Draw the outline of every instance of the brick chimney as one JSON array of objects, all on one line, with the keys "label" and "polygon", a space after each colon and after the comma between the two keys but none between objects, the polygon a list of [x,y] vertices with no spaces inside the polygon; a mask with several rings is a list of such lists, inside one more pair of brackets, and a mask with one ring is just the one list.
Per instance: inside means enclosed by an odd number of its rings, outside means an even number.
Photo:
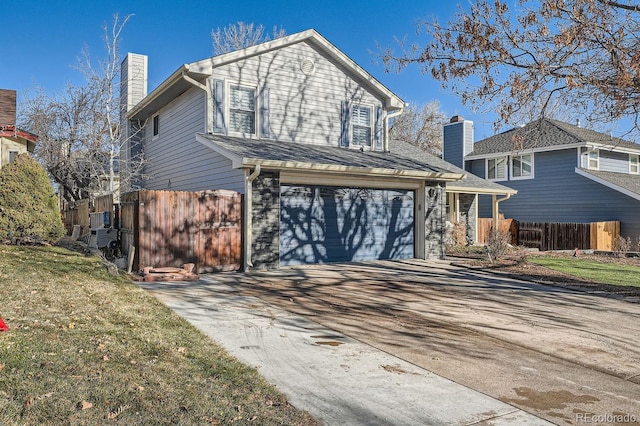
[{"label": "brick chimney", "polygon": [[9,125],[16,126],[16,112],[17,98],[15,90],[0,89],[0,126]]},{"label": "brick chimney", "polygon": [[465,170],[465,156],[473,151],[474,137],[474,130],[473,121],[465,120],[462,116],[456,115],[451,118],[449,123],[444,125],[443,152],[443,159]]}]

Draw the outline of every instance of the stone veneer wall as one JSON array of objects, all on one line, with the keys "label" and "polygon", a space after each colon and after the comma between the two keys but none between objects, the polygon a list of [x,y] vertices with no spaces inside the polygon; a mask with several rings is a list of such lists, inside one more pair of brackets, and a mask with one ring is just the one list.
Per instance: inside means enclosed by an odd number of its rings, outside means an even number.
[{"label": "stone veneer wall", "polygon": [[426,259],[444,259],[445,255],[444,240],[444,236],[446,221],[446,206],[445,189],[444,184],[432,183],[434,184],[427,183],[424,196],[425,204],[425,255]]},{"label": "stone veneer wall", "polygon": [[253,269],[276,269],[279,265],[279,236],[280,214],[280,185],[278,172],[263,172],[253,181],[252,188],[252,242],[251,258],[253,265]]},{"label": "stone veneer wall", "polygon": [[459,196],[459,202],[461,218],[466,223],[466,236],[471,239],[472,244],[476,242],[477,238],[477,198],[475,194],[464,194],[462,192]]}]

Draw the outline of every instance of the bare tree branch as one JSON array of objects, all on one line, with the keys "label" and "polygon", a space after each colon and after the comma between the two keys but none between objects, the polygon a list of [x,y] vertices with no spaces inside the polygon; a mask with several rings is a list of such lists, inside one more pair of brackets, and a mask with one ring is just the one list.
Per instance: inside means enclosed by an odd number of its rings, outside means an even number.
[{"label": "bare tree branch", "polygon": [[585,117],[592,123],[612,123],[623,118],[630,118],[632,130],[640,133],[640,124],[637,119],[640,107],[640,5],[633,1],[624,2],[605,0],[512,0],[481,0],[473,3],[467,10],[461,9],[445,26],[434,20],[421,22],[418,29],[428,38],[425,45],[398,43],[402,51],[399,55],[391,48],[381,49],[380,55],[389,70],[399,71],[410,64],[417,64],[427,73],[460,96],[464,103],[473,107],[497,112],[499,119],[496,128],[513,123],[513,117],[523,108],[540,107],[539,116],[547,115],[548,106],[562,104],[566,110]]}]

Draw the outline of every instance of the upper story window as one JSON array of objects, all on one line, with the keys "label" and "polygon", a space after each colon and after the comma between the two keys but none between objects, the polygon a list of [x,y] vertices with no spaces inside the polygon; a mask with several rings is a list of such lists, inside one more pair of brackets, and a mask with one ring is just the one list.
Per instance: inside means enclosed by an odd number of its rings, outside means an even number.
[{"label": "upper story window", "polygon": [[597,170],[599,169],[599,151],[596,149],[589,150],[583,149],[581,156],[581,167],[586,169]]},{"label": "upper story window", "polygon": [[271,137],[269,108],[270,104],[270,91],[268,87],[248,86],[216,79],[211,81],[213,104],[213,132],[224,134],[232,133],[241,134],[246,137],[256,137],[267,138]]},{"label": "upper story window", "polygon": [[499,157],[499,158],[486,159],[486,178],[492,180],[505,180],[507,176],[507,161],[506,157]]},{"label": "upper story window", "polygon": [[19,152],[17,151],[10,151],[9,154],[9,162],[12,163],[13,163],[19,154]]},{"label": "upper story window", "polygon": [[632,174],[638,174],[640,173],[639,162],[639,155],[634,155],[630,154],[629,157],[629,173]]},{"label": "upper story window", "polygon": [[385,112],[381,106],[369,106],[358,104],[354,105],[349,101],[341,101],[341,130],[339,144],[342,147],[354,147],[361,148],[365,147],[377,150],[382,150],[384,136],[383,125]]},{"label": "upper story window", "polygon": [[352,109],[351,128],[352,126],[352,138],[351,143],[354,145],[371,147],[372,137],[371,108],[363,106],[354,106]]},{"label": "upper story window", "polygon": [[229,103],[229,131],[246,134],[256,134],[256,102],[255,89],[241,86],[230,86]]},{"label": "upper story window", "polygon": [[155,137],[159,135],[159,115],[157,114],[155,115],[154,115],[152,119],[153,123],[153,137]]},{"label": "upper story window", "polygon": [[511,178],[516,179],[533,178],[533,154],[526,154],[524,155],[517,155],[512,157],[511,162]]}]

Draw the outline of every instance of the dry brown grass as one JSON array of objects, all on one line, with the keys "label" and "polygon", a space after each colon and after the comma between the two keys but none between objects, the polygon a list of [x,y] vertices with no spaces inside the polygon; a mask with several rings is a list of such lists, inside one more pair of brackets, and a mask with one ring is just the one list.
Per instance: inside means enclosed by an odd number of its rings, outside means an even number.
[{"label": "dry brown grass", "polygon": [[109,275],[98,258],[58,247],[20,247],[0,245],[0,315],[10,327],[9,331],[0,333],[0,425],[82,424],[316,424],[309,415],[290,406],[282,395],[253,369],[241,364],[208,338],[124,277]]}]

